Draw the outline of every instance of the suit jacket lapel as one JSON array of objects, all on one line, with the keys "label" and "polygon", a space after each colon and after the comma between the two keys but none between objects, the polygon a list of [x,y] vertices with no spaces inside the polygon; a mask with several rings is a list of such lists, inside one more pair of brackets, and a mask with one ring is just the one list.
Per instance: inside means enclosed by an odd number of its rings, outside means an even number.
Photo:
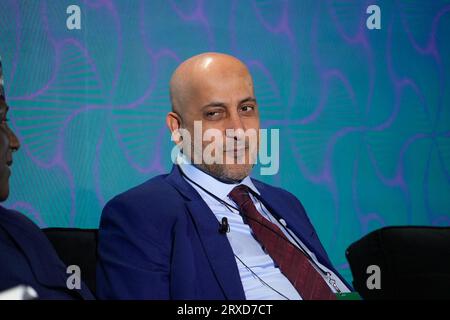
[{"label": "suit jacket lapel", "polygon": [[182,177],[178,167],[174,166],[167,179],[173,186],[187,198],[186,205],[194,224],[211,267],[222,290],[226,298],[232,300],[240,300],[245,299],[245,295],[240,278],[233,252],[226,235],[218,233],[219,223],[216,217],[198,193]]},{"label": "suit jacket lapel", "polygon": [[188,209],[195,224],[204,249],[210,263],[212,269],[227,299],[234,300],[245,299],[245,296],[237,266],[232,249],[226,236],[218,232],[219,223],[212,212],[203,200],[194,200],[187,203]]},{"label": "suit jacket lapel", "polygon": [[258,183],[257,187],[261,194],[260,199],[262,203],[266,206],[275,217],[284,219],[288,227],[303,243],[307,248],[315,254],[320,263],[332,269],[331,264],[319,240],[315,234],[315,230],[307,219],[306,213],[302,214],[298,212],[293,212],[293,210],[283,202],[281,198],[272,196],[272,193],[268,192],[265,187]]},{"label": "suit jacket lapel", "polygon": [[298,237],[309,250],[313,252],[320,263],[335,273],[334,274],[339,277],[344,284],[351,290],[352,288],[348,283],[336,270],[329,259],[313,227],[307,218],[305,211],[303,214],[295,212],[287,206],[280,198],[272,196],[272,193],[262,184],[255,181],[254,182],[261,194],[260,199],[263,204],[270,210],[271,214],[278,218],[281,218],[285,220],[288,228]]}]

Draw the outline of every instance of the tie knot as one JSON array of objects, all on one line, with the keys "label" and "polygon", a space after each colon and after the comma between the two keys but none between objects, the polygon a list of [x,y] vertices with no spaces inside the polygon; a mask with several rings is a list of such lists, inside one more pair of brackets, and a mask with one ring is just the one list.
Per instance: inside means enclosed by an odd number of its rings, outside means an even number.
[{"label": "tie knot", "polygon": [[251,200],[249,194],[249,189],[247,186],[243,185],[239,185],[235,187],[234,187],[232,191],[229,193],[229,197],[241,208],[250,200]]}]

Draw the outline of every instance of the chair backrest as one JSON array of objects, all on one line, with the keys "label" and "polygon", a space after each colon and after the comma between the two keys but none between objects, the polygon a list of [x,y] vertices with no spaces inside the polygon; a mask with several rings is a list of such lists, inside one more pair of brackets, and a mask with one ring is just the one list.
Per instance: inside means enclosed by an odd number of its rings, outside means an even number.
[{"label": "chair backrest", "polygon": [[[353,276],[353,283],[354,287],[364,299],[450,299],[450,227],[430,227],[406,226],[404,227],[388,227],[373,231],[348,247],[346,254]],[[374,288],[378,275],[380,288]]]},{"label": "chair backrest", "polygon": [[89,288],[95,296],[96,282],[96,271],[97,253],[98,233],[97,229],[58,228],[45,228],[43,231],[52,244],[60,258],[67,266],[72,265],[76,265],[80,267],[82,280]]}]

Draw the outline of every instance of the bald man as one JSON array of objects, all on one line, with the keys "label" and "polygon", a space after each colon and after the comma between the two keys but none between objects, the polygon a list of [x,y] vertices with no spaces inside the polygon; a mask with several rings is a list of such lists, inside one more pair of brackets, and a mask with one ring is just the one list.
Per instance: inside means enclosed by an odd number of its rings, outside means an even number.
[{"label": "bald man", "polygon": [[232,56],[216,53],[203,53],[184,61],[173,73],[170,83],[171,110],[165,119],[178,151],[172,170],[169,174],[157,176],[140,185],[117,196],[107,203],[102,214],[99,235],[99,262],[97,270],[98,297],[105,299],[277,299],[335,299],[336,293],[349,291],[349,287],[334,269],[299,200],[287,191],[273,187],[249,177],[259,150],[259,112],[252,78],[245,64]]}]

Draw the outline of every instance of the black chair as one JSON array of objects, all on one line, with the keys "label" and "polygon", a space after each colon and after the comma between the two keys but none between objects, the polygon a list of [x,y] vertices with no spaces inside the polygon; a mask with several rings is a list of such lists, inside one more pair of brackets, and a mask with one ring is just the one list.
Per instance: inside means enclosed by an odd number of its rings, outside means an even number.
[{"label": "black chair", "polygon": [[[386,227],[370,233],[348,247],[346,254],[354,280],[353,285],[363,299],[450,299],[450,227],[424,227],[406,226],[404,227]],[[367,285],[367,281],[371,274],[366,271],[371,264],[380,267],[380,289],[373,288],[369,289]]]},{"label": "black chair", "polygon": [[96,271],[97,253],[98,233],[98,229],[55,228],[45,228],[43,231],[52,244],[60,258],[67,266],[72,265],[76,265],[80,267],[82,280],[91,290],[91,291],[95,296],[96,284]]}]

